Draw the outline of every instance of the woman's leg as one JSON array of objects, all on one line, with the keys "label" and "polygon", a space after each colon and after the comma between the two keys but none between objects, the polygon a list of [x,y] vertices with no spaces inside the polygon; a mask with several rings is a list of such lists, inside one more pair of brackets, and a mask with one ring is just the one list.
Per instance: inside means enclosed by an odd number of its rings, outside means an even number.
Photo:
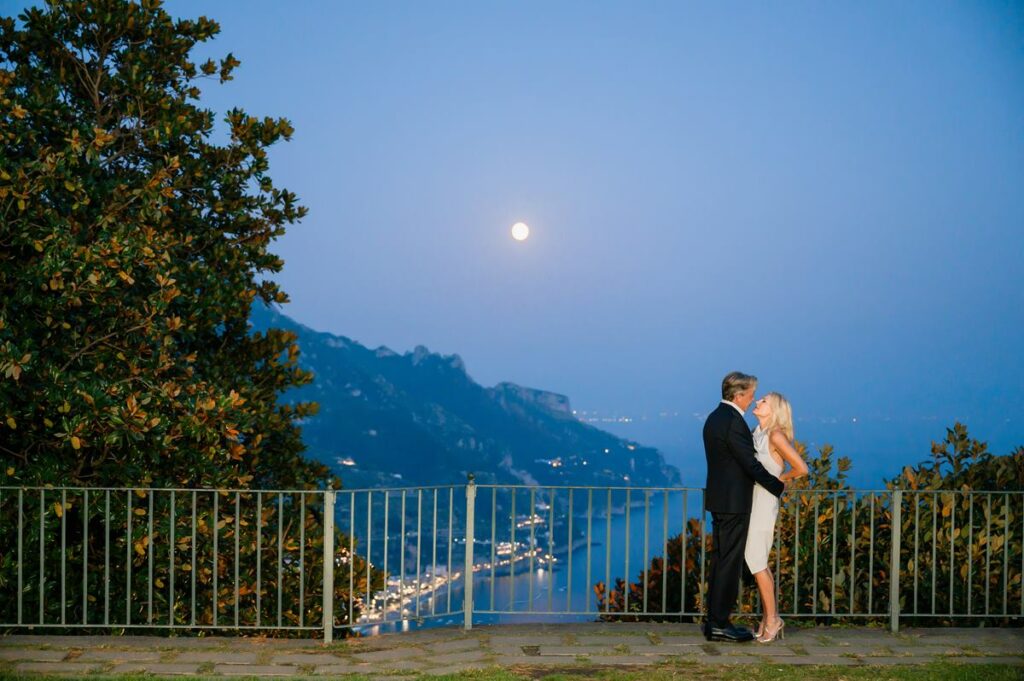
[{"label": "woman's leg", "polygon": [[762,604],[763,614],[761,629],[762,634],[769,627],[774,625],[778,617],[774,589],[774,580],[770,569],[767,568],[754,574],[754,576],[760,595]]}]

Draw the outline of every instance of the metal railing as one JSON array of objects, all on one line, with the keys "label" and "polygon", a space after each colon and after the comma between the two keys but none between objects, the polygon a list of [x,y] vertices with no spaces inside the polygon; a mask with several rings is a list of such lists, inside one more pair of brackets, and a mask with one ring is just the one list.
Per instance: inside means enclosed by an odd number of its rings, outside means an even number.
[{"label": "metal railing", "polygon": [[[472,624],[500,619],[623,618],[681,620],[700,617],[712,549],[702,489],[682,488],[476,485],[472,479],[465,485],[335,491],[309,490],[223,490],[0,487],[0,627],[66,629],[130,628],[319,631],[330,641],[336,629],[435,620]],[[887,621],[895,631],[904,617],[920,622],[971,619],[1007,620],[1024,617],[1024,493],[926,490],[803,490],[788,493],[781,502],[770,563],[782,616]],[[754,613],[759,607],[756,591],[741,588],[740,610]]]}]

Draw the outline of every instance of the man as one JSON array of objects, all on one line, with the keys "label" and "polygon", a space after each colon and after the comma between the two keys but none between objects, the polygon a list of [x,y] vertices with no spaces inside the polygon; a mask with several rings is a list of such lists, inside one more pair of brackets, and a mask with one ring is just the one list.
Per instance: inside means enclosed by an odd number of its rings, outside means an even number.
[{"label": "man", "polygon": [[754,482],[758,483],[775,496],[782,496],[785,484],[768,472],[756,458],[752,435],[743,415],[752,403],[757,384],[756,377],[733,371],[722,380],[722,402],[706,419],[703,435],[707,464],[707,478],[704,509],[712,514],[713,532],[707,603],[707,617],[704,627],[706,640],[740,642],[752,640],[754,635],[747,629],[734,626],[730,621],[730,613],[736,602],[751,508]]}]

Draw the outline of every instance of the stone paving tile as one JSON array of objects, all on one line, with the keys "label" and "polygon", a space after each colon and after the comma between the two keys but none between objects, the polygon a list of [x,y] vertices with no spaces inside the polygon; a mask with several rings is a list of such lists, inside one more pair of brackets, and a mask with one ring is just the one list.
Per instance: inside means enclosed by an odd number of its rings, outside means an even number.
[{"label": "stone paving tile", "polygon": [[376,666],[377,668],[397,671],[420,671],[426,668],[426,664],[418,660],[398,660],[379,663]]},{"label": "stone paving tile", "polygon": [[283,664],[298,665],[322,665],[338,663],[343,660],[327,652],[322,653],[294,653],[282,655],[274,655],[271,660],[271,663],[277,665]]},{"label": "stone paving tile", "polygon": [[630,645],[649,644],[651,640],[644,634],[639,633],[635,634],[595,635],[588,635],[576,636],[576,643],[583,645],[612,646],[620,644]]},{"label": "stone paving tile", "polygon": [[229,676],[249,676],[272,677],[292,676],[300,672],[296,667],[269,665],[231,665],[215,665],[214,669],[214,673]]},{"label": "stone paving tile", "polygon": [[490,665],[463,663],[465,664],[455,664],[443,667],[424,670],[423,675],[432,676],[438,675],[461,674],[467,672],[484,668]]},{"label": "stone paving tile", "polygon": [[19,648],[0,648],[0,660],[7,661],[58,661],[63,660],[67,653],[65,650],[46,650]]},{"label": "stone paving tile", "polygon": [[858,666],[862,664],[859,658],[843,657],[836,656],[832,657],[811,655],[809,656],[799,656],[789,657],[769,658],[771,662],[783,665],[791,665],[804,666],[809,665],[850,666]]},{"label": "stone paving tile", "polygon": [[536,656],[518,655],[502,655],[494,659],[494,664],[501,667],[521,666],[536,667],[567,666],[572,666],[576,664],[576,657],[555,657],[541,658]]},{"label": "stone paving tile", "polygon": [[[492,637],[492,643],[499,640],[503,646],[528,646],[559,645],[562,643],[563,635],[553,636],[503,636]],[[566,630],[565,634],[572,633]]]},{"label": "stone paving tile", "polygon": [[164,675],[190,675],[198,673],[199,668],[199,664],[175,663],[169,663],[165,664],[157,663],[143,663],[134,662],[116,665],[110,672],[115,674],[126,673],[148,673]]},{"label": "stone paving tile", "polygon": [[671,635],[660,634],[659,639],[662,645],[672,645],[697,644],[705,642],[705,638],[701,635],[697,634],[693,635],[679,635],[675,634]]},{"label": "stone paving tile", "polygon": [[364,674],[370,672],[379,668],[379,665],[373,665],[366,662],[361,664],[336,664],[319,666],[314,669],[314,675],[338,675],[358,673]]},{"label": "stone paving tile", "polygon": [[584,664],[588,664],[598,666],[640,665],[647,666],[658,660],[652,656],[630,655],[619,655],[617,656],[589,656]]},{"label": "stone paving tile", "polygon": [[471,639],[459,639],[426,643],[422,645],[427,651],[440,653],[447,652],[453,652],[471,649],[477,649],[481,647],[481,641],[472,637]]},{"label": "stone paving tile", "polygon": [[1004,664],[1016,666],[1024,666],[1024,659],[1019,656],[980,656],[978,657],[959,657],[948,660],[948,662],[957,665],[998,664]]},{"label": "stone paving tile", "polygon": [[392,661],[423,657],[424,651],[414,648],[394,648],[360,653],[356,653],[352,656],[358,661],[365,662],[378,662],[380,663]]},{"label": "stone paving tile", "polygon": [[173,661],[178,662],[214,663],[219,666],[234,665],[252,665],[256,663],[258,655],[254,652],[223,652],[207,651],[205,652],[192,652],[179,654]]},{"label": "stone paving tile", "polygon": [[83,675],[87,674],[98,665],[87,663],[63,662],[23,662],[16,665],[15,670],[21,672],[28,672],[58,674],[67,674],[71,673]]},{"label": "stone paving tile", "polygon": [[98,649],[100,650],[86,650],[75,660],[86,661],[117,661],[134,662],[157,661],[160,659],[161,655],[160,651],[118,650]]},{"label": "stone paving tile", "polygon": [[428,658],[429,663],[446,665],[473,662],[489,659],[490,655],[485,651],[477,650],[475,651],[468,651],[432,656]]},{"label": "stone paving tile", "polygon": [[676,655],[682,653],[681,647],[675,646],[655,645],[648,643],[627,643],[629,653],[635,655]]},{"label": "stone paving tile", "polygon": [[612,646],[574,646],[552,645],[541,645],[539,648],[539,653],[541,657],[550,656],[570,656],[581,655],[602,656],[615,655],[616,653]]},{"label": "stone paving tile", "polygon": [[927,664],[933,662],[934,658],[926,656],[897,656],[890,655],[886,656],[863,656],[857,657],[862,664],[869,666],[911,665]]}]

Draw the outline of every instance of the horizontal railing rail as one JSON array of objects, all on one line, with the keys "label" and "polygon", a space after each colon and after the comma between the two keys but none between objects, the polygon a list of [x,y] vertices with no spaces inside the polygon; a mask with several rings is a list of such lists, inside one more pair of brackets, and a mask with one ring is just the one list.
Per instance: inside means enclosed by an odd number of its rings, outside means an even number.
[{"label": "horizontal railing rail", "polygon": [[[304,636],[320,630],[329,641],[336,629],[378,627],[432,621],[445,623],[577,618],[692,620],[701,616],[713,550],[702,488],[469,484],[352,490],[229,490],[170,488],[0,487],[0,627],[81,630],[141,628],[294,632]],[[944,490],[817,490],[789,491],[781,501],[770,562],[780,613],[785,617],[887,621],[895,631],[905,618],[918,623],[964,621],[1008,622],[1024,617],[1024,492]],[[759,595],[749,584],[741,585],[740,612],[759,611]]]}]

